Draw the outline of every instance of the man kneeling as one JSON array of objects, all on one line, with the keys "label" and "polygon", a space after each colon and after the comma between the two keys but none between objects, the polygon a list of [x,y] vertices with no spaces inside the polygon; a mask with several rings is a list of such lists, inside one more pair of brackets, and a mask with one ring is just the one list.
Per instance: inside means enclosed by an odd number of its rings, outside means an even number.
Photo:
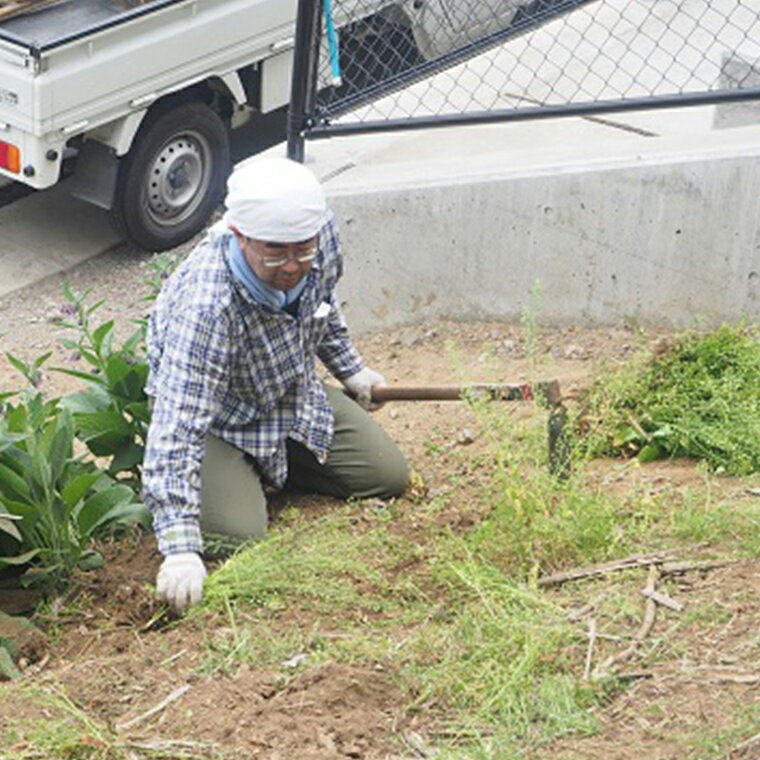
[{"label": "man kneeling", "polygon": [[[200,600],[206,571],[201,558],[201,530],[238,537],[264,535],[268,522],[263,484],[329,494],[344,498],[391,497],[400,495],[408,484],[408,464],[392,440],[368,415],[372,387],[386,385],[382,375],[368,368],[352,344],[334,289],[343,269],[338,234],[320,183],[306,167],[286,159],[252,159],[238,166],[229,178],[225,215],[166,282],[150,315],[147,340],[150,371],[147,389],[153,408],[143,468],[144,498],[153,514],[159,549],[165,557],[157,577],[157,595],[179,611]],[[337,388],[324,385],[316,376],[316,357],[358,399],[359,405]]]}]

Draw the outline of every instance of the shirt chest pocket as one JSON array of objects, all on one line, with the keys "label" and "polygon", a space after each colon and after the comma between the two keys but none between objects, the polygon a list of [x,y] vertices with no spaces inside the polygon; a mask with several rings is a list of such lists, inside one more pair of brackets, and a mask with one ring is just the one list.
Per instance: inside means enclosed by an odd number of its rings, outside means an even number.
[{"label": "shirt chest pocket", "polygon": [[326,301],[322,301],[311,315],[304,318],[302,324],[302,331],[305,348],[313,352],[317,349],[325,333],[332,312],[332,308],[330,303]]}]

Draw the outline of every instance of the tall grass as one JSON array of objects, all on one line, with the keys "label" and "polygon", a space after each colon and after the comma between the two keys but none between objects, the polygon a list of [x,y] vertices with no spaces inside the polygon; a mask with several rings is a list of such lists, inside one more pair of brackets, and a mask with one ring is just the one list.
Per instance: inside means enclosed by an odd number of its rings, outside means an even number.
[{"label": "tall grass", "polygon": [[708,477],[699,488],[686,488],[669,511],[663,527],[674,539],[688,543],[702,543],[714,545],[722,543],[729,543],[745,554],[751,556],[760,556],[760,499],[750,498],[751,494],[746,492],[742,499],[719,497],[714,493]]},{"label": "tall grass", "polygon": [[438,728],[443,736],[467,736],[475,747],[498,749],[491,757],[513,757],[519,746],[530,746],[561,734],[593,731],[597,724],[587,710],[596,700],[594,689],[580,681],[577,662],[568,654],[579,635],[565,620],[560,609],[533,590],[474,557],[437,567],[436,571],[447,583],[451,607],[458,612],[448,619],[427,626],[410,645],[406,654],[411,664],[405,680],[412,697],[412,707],[420,709],[431,703],[444,707]]},{"label": "tall grass", "polygon": [[469,545],[481,560],[523,580],[569,565],[601,561],[634,548],[646,534],[659,508],[657,504],[638,501],[612,493],[602,485],[590,485],[581,462],[577,462],[568,480],[560,479],[550,473],[547,464],[547,436],[546,413],[540,412],[527,421],[517,424],[496,406],[475,401],[473,409],[490,440],[491,476],[481,495],[487,506],[486,517],[468,538]]}]

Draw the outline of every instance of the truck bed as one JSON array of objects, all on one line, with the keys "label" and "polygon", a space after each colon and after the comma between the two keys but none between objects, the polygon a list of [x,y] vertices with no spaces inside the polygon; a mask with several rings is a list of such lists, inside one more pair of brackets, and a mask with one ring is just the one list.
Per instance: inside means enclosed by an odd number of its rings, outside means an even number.
[{"label": "truck bed", "polygon": [[3,17],[3,6],[0,4],[0,38],[40,50],[75,39],[105,27],[114,25],[135,16],[144,14],[179,0],[154,0],[146,2],[139,0],[58,0],[49,4],[41,4],[18,2],[7,8]]}]

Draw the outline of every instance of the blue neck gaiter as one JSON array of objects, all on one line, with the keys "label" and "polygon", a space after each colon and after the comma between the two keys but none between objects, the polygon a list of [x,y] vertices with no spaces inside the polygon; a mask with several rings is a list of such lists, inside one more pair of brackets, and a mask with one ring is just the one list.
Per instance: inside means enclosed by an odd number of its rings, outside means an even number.
[{"label": "blue neck gaiter", "polygon": [[307,279],[305,275],[292,290],[282,291],[274,288],[261,280],[252,270],[246,259],[245,255],[234,236],[230,236],[229,244],[227,248],[227,260],[236,279],[242,284],[257,303],[264,304],[281,309],[294,303],[300,296],[306,284]]}]

